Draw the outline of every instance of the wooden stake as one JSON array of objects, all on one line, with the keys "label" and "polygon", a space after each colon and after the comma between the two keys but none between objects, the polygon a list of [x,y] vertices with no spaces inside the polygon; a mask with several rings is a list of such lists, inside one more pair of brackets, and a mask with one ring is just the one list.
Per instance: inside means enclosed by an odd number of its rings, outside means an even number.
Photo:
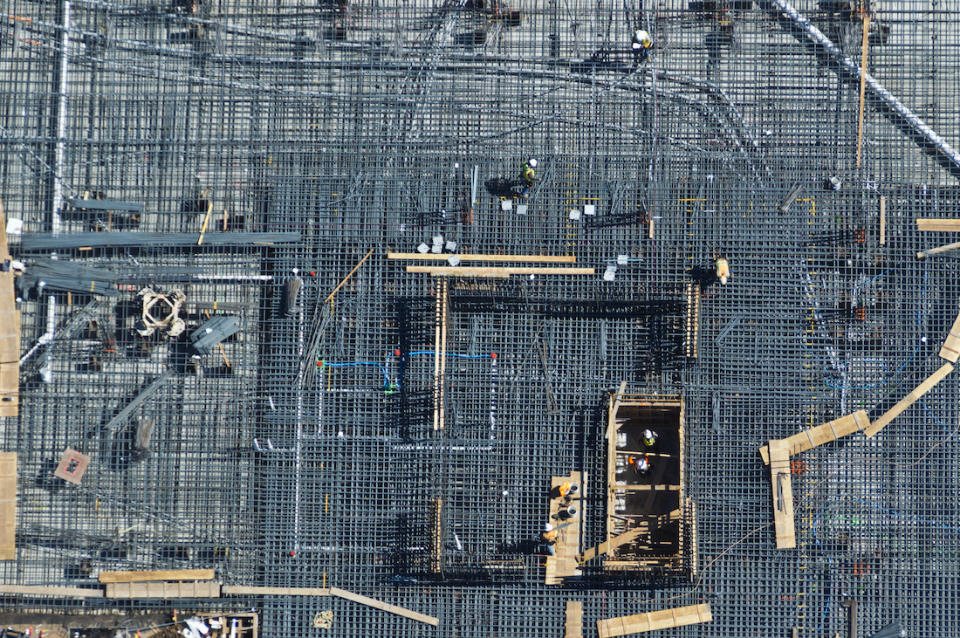
[{"label": "wooden stake", "polygon": [[856,167],[859,169],[861,165],[861,157],[863,126],[863,120],[865,93],[865,84],[867,72],[868,58],[869,29],[870,17],[868,13],[864,11],[863,19],[862,51],[859,102],[858,127],[857,148],[857,156]]},{"label": "wooden stake", "polygon": [[212,212],[213,206],[211,201],[208,205],[205,217],[200,231],[200,235],[198,239],[197,246],[202,245],[203,240]]}]

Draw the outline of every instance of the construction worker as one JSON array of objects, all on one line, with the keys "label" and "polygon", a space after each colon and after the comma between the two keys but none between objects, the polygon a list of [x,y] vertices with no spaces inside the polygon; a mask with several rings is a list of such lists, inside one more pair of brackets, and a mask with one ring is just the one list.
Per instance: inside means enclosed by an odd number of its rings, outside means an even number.
[{"label": "construction worker", "polygon": [[722,284],[726,284],[730,275],[730,268],[726,258],[721,257],[716,260],[716,276]]},{"label": "construction worker", "polygon": [[541,535],[541,539],[545,545],[547,553],[551,555],[555,555],[555,550],[553,546],[556,544],[559,536],[559,529],[555,528],[551,523],[546,523],[544,531]]},{"label": "construction worker", "polygon": [[628,456],[628,464],[634,468],[640,475],[646,475],[650,470],[651,466],[649,456],[645,454],[640,456]]},{"label": "construction worker", "polygon": [[641,29],[634,32],[631,45],[635,62],[635,66],[647,61],[649,55],[649,51],[653,44],[650,34],[646,31]]},{"label": "construction worker", "polygon": [[651,449],[655,447],[658,438],[658,434],[654,431],[650,429],[644,429],[641,435],[641,440],[645,448]]},{"label": "construction worker", "polygon": [[532,185],[535,179],[535,170],[538,165],[536,158],[531,158],[526,161],[521,170],[521,176],[526,185],[528,186]]}]

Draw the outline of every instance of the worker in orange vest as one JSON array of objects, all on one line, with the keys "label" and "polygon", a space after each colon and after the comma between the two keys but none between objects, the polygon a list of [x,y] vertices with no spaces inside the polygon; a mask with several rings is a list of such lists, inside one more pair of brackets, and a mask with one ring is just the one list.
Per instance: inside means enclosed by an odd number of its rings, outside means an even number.
[{"label": "worker in orange vest", "polygon": [[645,454],[638,456],[628,456],[628,464],[634,468],[640,475],[645,475],[650,471],[651,465],[649,456]]}]

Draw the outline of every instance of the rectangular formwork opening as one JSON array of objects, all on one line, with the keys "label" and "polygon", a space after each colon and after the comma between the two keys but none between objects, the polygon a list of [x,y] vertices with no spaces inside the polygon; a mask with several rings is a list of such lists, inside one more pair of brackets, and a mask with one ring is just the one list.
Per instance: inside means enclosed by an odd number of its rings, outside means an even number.
[{"label": "rectangular formwork opening", "polygon": [[[661,397],[647,397],[636,395],[622,395],[609,412],[607,471],[608,495],[606,529],[610,548],[603,564],[604,570],[610,572],[668,572],[685,571],[690,563],[686,555],[689,546],[683,541],[691,523],[686,511],[690,508],[685,502],[683,404],[681,396]],[[646,429],[655,433],[655,442],[651,445],[644,435]]]}]

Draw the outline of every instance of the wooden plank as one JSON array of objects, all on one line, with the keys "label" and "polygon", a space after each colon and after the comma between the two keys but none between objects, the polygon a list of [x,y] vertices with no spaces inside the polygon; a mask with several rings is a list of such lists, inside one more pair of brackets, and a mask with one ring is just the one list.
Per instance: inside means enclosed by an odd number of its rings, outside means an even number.
[{"label": "wooden plank", "polygon": [[161,581],[159,582],[115,582],[106,584],[106,598],[130,599],[149,598],[162,598],[166,599],[183,598],[219,598],[221,594],[219,583],[209,581],[197,582],[187,582],[177,581],[173,582]]},{"label": "wooden plank", "polygon": [[[461,261],[493,262],[542,263],[576,263],[576,257],[572,255],[504,255],[482,254],[456,254]],[[444,261],[450,258],[450,254],[418,253],[411,253],[389,252],[387,258],[393,260],[423,260]]]},{"label": "wooden plank", "polygon": [[603,555],[624,544],[632,541],[642,534],[649,531],[644,528],[633,528],[623,533],[586,550],[578,557],[579,562],[583,562],[591,560],[599,555]]},{"label": "wooden plank", "polygon": [[0,457],[0,560],[16,560],[15,532],[16,527],[17,459],[17,454],[13,452],[1,452]]},{"label": "wooden plank", "polygon": [[769,445],[772,493],[777,548],[796,548],[793,498],[789,458],[789,447],[785,440],[770,440]]},{"label": "wooden plank", "polygon": [[466,267],[414,266],[406,266],[406,272],[413,273],[425,273],[435,276],[478,277],[496,277],[501,278],[513,275],[590,275],[595,274],[595,268],[572,267],[568,268],[560,267]]},{"label": "wooden plank", "polygon": [[330,591],[331,595],[355,602],[424,623],[435,626],[439,625],[439,619],[435,617],[430,616],[401,607],[393,605],[371,598],[334,587],[330,587]]},{"label": "wooden plank", "polygon": [[582,628],[583,606],[582,601],[571,601],[566,601],[565,638],[583,638]]},{"label": "wooden plank", "polygon": [[92,598],[104,598],[104,592],[99,589],[87,589],[75,587],[55,586],[25,585],[16,585],[0,584],[0,594],[26,596],[51,597]]},{"label": "wooden plank", "polygon": [[197,246],[202,245],[204,236],[206,232],[210,218],[211,218],[213,207],[212,201],[208,203],[207,211],[204,218],[198,239]]},{"label": "wooden plank", "polygon": [[99,583],[122,583],[152,581],[177,581],[212,580],[215,576],[215,571],[211,569],[188,569],[184,570],[127,571],[101,571],[99,575]]},{"label": "wooden plank", "polygon": [[[20,347],[20,314],[15,305],[14,274],[12,270],[0,272],[0,417],[17,417],[19,407],[19,369]],[[7,245],[6,222],[2,201],[0,201],[0,262],[11,259]]]},{"label": "wooden plank", "polygon": [[266,595],[289,596],[331,596],[330,588],[306,588],[284,587],[268,587],[237,585],[223,585],[221,589],[223,595]]},{"label": "wooden plank", "polygon": [[960,248],[960,242],[955,242],[915,253],[918,259],[922,259],[926,257],[935,255],[955,250]]},{"label": "wooden plank", "polygon": [[960,314],[958,314],[939,353],[939,357],[955,364],[960,356]]},{"label": "wooden plank", "polygon": [[[793,456],[823,444],[828,443],[855,432],[864,431],[871,425],[866,411],[860,410],[853,413],[813,428],[808,429],[781,440],[788,445],[788,456]],[[764,464],[769,464],[769,453],[766,446],[761,446],[760,451]]]},{"label": "wooden plank", "polygon": [[868,439],[874,436],[894,419],[928,392],[954,370],[954,366],[948,362],[931,375],[923,382],[863,431]]},{"label": "wooden plank", "polygon": [[708,622],[713,620],[712,614],[708,604],[698,604],[689,606],[633,615],[601,620],[597,624],[599,638],[610,638],[632,634]]},{"label": "wooden plank", "polygon": [[861,64],[860,85],[857,142],[856,167],[861,168],[861,159],[865,89],[868,61],[869,26],[870,22],[870,18],[869,13],[863,11],[862,32],[862,43]]},{"label": "wooden plank", "polygon": [[960,231],[960,219],[917,218],[916,221],[918,230],[930,232],[955,232]]}]

